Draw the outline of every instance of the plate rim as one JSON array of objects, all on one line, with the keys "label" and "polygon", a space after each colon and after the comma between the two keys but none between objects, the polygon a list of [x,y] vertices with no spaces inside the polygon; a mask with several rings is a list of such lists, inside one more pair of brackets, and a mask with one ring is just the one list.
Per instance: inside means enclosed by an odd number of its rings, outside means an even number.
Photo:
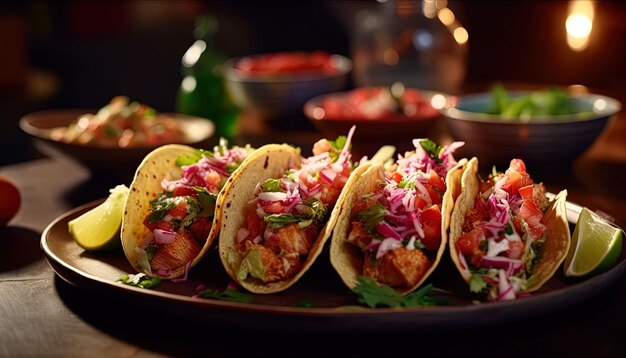
[{"label": "plate rim", "polygon": [[[379,330],[383,325],[388,329],[406,329],[407,324],[413,325],[415,329],[451,329],[446,323],[452,317],[458,320],[471,320],[472,325],[500,323],[513,320],[506,316],[507,312],[524,311],[524,315],[528,318],[541,315],[551,311],[558,305],[559,309],[584,301],[609,286],[623,274],[626,268],[626,260],[623,253],[619,262],[608,271],[585,279],[579,279],[565,289],[559,289],[534,295],[518,300],[461,305],[403,308],[371,308],[356,306],[352,310],[345,306],[329,307],[306,307],[271,305],[258,303],[242,303],[195,297],[129,286],[102,278],[73,266],[58,256],[48,245],[49,234],[59,223],[91,208],[105,200],[101,198],[74,208],[58,216],[46,227],[41,236],[40,245],[45,254],[46,259],[56,275],[74,286],[100,292],[105,289],[109,295],[115,294],[130,295],[165,304],[182,303],[189,309],[207,311],[192,319],[204,321],[210,315],[218,313],[227,314],[234,312],[251,315],[249,319],[260,316],[282,317],[283,321],[273,325],[272,330],[289,330],[295,326],[302,330],[319,331],[318,325],[320,320],[332,320],[333,327],[325,327],[330,331],[341,331],[346,328],[355,328],[359,331],[365,332]],[[370,319],[377,323],[374,328],[354,323]],[[568,202],[568,212],[582,208],[578,205]],[[233,322],[225,322],[226,316],[217,321],[209,319],[213,322],[232,326]],[[81,281],[96,284],[90,286]]]}]

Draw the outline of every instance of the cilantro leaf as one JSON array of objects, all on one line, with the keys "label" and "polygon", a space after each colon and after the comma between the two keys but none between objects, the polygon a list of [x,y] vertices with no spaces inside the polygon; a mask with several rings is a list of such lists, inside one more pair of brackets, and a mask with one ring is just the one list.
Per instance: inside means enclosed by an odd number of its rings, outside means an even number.
[{"label": "cilantro leaf", "polygon": [[220,300],[225,301],[235,302],[242,303],[249,303],[253,302],[254,298],[251,294],[239,291],[235,289],[228,288],[223,291],[220,291],[208,289],[203,290],[198,293],[198,297]]},{"label": "cilantro leaf", "polygon": [[387,210],[381,203],[377,202],[366,210],[361,211],[357,214],[359,219],[363,224],[366,231],[372,233],[376,224],[384,219],[385,215],[387,215]]},{"label": "cilantro leaf", "polygon": [[288,224],[296,223],[302,220],[303,218],[298,217],[291,214],[270,214],[272,215],[265,216],[262,220],[266,223],[271,223],[273,228],[279,228]]},{"label": "cilantro leaf", "polygon": [[483,279],[481,274],[472,274],[469,284],[470,286],[470,291],[474,293],[478,293],[480,292],[487,287],[487,282]]},{"label": "cilantro leaf", "polygon": [[436,289],[431,283],[425,286],[412,293],[404,296],[399,293],[389,286],[377,284],[375,280],[369,277],[363,276],[359,276],[357,283],[353,290],[357,294],[359,302],[371,308],[384,307],[389,307],[393,308],[402,307],[418,307],[448,304],[448,301],[431,296],[431,293],[442,290]]},{"label": "cilantro leaf", "polygon": [[160,278],[147,276],[147,275],[143,273],[137,274],[124,274],[119,277],[117,281],[127,285],[148,289],[153,287],[161,283]]},{"label": "cilantro leaf", "polygon": [[439,164],[443,162],[443,161],[439,156],[440,151],[441,153],[442,147],[437,144],[433,141],[429,139],[423,139],[419,141],[420,145],[426,152],[429,156],[429,157],[433,159]]},{"label": "cilantro leaf", "polygon": [[301,223],[301,227],[305,227],[314,222],[320,222],[324,220],[328,211],[327,207],[322,202],[315,198],[312,198],[303,202],[306,211],[303,215],[283,214],[274,214],[268,215],[263,219],[265,223],[271,223],[273,228],[279,228],[288,224],[295,223]]},{"label": "cilantro leaf", "polygon": [[265,192],[279,192],[280,190],[280,179],[272,179],[270,178],[265,181],[262,185],[262,190]]}]

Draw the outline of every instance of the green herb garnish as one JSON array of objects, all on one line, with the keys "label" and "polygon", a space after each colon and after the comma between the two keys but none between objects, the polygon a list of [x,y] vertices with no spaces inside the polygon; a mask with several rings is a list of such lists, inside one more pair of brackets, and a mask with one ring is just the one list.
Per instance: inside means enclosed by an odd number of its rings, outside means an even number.
[{"label": "green herb garnish", "polygon": [[386,208],[381,203],[377,202],[369,208],[360,212],[357,214],[360,222],[362,222],[366,231],[372,233],[377,223],[383,221],[384,217],[388,213]]},{"label": "green herb garnish", "polygon": [[196,295],[199,297],[219,300],[226,301],[242,303],[252,303],[254,299],[254,296],[250,294],[234,289],[228,288],[223,291],[219,291],[210,289],[206,289],[201,291]]},{"label": "green herb garnish", "polygon": [[440,153],[442,149],[443,148],[433,141],[429,139],[422,139],[418,141],[420,145],[425,151],[429,156],[431,158],[437,162],[435,163],[441,164],[443,161],[439,156]]},{"label": "green herb garnish", "polygon": [[449,304],[449,301],[439,298],[430,295],[435,292],[445,292],[436,288],[431,284],[425,286],[412,293],[404,296],[400,294],[391,287],[386,285],[380,285],[376,283],[374,279],[364,276],[360,276],[357,280],[357,284],[353,290],[358,296],[358,301],[363,304],[371,308],[384,307],[398,308],[399,307],[419,307],[441,305]]},{"label": "green herb garnish", "polygon": [[161,283],[161,279],[156,277],[150,277],[143,273],[137,274],[123,274],[116,280],[124,284],[137,287],[149,289]]}]

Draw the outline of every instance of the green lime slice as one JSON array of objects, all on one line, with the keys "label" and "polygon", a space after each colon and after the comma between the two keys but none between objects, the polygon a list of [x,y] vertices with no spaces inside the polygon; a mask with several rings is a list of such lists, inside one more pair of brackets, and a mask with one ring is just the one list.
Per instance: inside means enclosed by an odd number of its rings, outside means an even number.
[{"label": "green lime slice", "polygon": [[68,230],[78,245],[86,250],[91,251],[113,249],[121,246],[121,242],[119,234],[126,200],[130,189],[124,185],[119,185],[110,190],[110,194],[104,202],[87,212],[68,222]]},{"label": "green lime slice", "polygon": [[564,263],[564,271],[566,276],[571,277],[580,277],[597,274],[605,271],[614,266],[621,254],[624,232],[587,208],[582,208],[580,215],[573,233],[570,249]]}]

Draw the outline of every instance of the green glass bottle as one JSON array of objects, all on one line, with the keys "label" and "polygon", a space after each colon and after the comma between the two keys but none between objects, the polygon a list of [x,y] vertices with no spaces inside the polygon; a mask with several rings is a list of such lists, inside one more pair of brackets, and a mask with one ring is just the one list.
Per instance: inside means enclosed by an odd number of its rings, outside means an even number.
[{"label": "green glass bottle", "polygon": [[218,67],[224,63],[225,57],[215,49],[214,36],[218,28],[218,22],[214,15],[202,15],[197,18],[194,33],[196,40],[183,56],[182,61],[182,74],[183,78],[177,95],[176,106],[178,112],[210,119],[214,122],[217,136],[232,139],[237,135],[239,110],[230,98],[226,90],[223,77]]}]

